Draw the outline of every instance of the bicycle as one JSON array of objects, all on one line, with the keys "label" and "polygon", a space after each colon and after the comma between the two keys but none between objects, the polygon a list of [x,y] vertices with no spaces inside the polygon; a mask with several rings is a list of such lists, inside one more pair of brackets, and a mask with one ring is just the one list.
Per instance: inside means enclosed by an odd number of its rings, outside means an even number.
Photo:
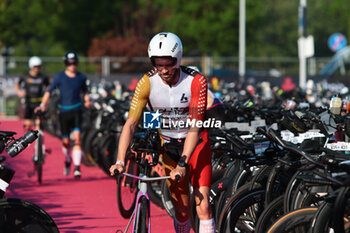
[{"label": "bicycle", "polygon": [[[0,156],[0,228],[0,232],[4,232],[15,233],[19,232],[24,233],[59,233],[57,226],[47,212],[38,206],[30,202],[21,199],[13,198],[4,198],[5,193],[15,172],[15,171],[10,168],[3,163],[7,158],[4,156]],[[18,139],[13,138],[16,132],[6,131],[0,131],[0,153],[6,148],[7,153],[12,157],[17,155],[38,138],[38,131],[31,130],[22,137]]]},{"label": "bicycle", "polygon": [[[156,177],[148,177],[147,175],[150,169],[154,166],[158,164],[159,156],[160,155],[159,150],[140,148],[134,149],[137,153],[136,162],[140,168],[140,172],[139,175],[131,174],[125,172],[120,174],[118,170],[114,170],[114,174],[117,176],[122,175],[129,177],[138,181],[138,191],[136,197],[136,204],[133,211],[129,221],[124,232],[127,233],[132,221],[133,223],[133,227],[132,232],[138,233],[142,233],[151,232],[150,212],[150,201],[148,193],[148,182],[170,179],[170,176]],[[178,180],[182,177],[178,176],[177,175],[176,180]],[[123,232],[123,231],[117,229],[117,232]]]},{"label": "bicycle", "polygon": [[43,165],[45,161],[45,152],[50,152],[47,150],[45,150],[44,145],[44,134],[42,130],[43,126],[42,128],[44,117],[44,112],[38,110],[35,114],[36,118],[40,120],[38,132],[38,138],[35,143],[35,151],[33,157],[34,168],[32,172],[27,172],[28,177],[34,176],[36,172],[37,174],[37,179],[39,184],[43,183],[42,182],[42,179]]}]

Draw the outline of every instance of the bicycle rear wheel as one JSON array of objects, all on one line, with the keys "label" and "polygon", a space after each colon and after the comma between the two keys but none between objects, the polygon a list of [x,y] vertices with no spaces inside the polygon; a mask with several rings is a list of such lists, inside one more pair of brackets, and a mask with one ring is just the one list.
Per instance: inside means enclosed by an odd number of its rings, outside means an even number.
[{"label": "bicycle rear wheel", "polygon": [[258,189],[259,190],[253,190],[246,192],[242,191],[239,195],[233,197],[227,204],[224,209],[224,211],[221,215],[219,225],[218,223],[220,233],[239,232],[254,232],[256,223],[260,215],[263,210],[264,205],[265,193],[267,191]]},{"label": "bicycle rear wheel", "polygon": [[145,196],[141,196],[138,203],[138,206],[135,218],[134,232],[137,233],[148,233],[149,223],[150,212],[149,207],[149,202],[148,200]]},{"label": "bicycle rear wheel", "polygon": [[38,206],[34,204],[24,200],[18,199],[2,199],[0,202],[0,232],[13,233],[18,233],[16,232],[25,233],[60,233],[55,223],[51,217],[42,209]]},{"label": "bicycle rear wheel", "polygon": [[257,221],[256,225],[255,232],[260,233],[264,233],[269,227],[273,225],[274,222],[282,216],[284,215],[283,209],[283,205],[284,197],[282,194],[281,196],[272,201],[264,210],[261,214]]},{"label": "bicycle rear wheel", "polygon": [[[136,179],[130,178],[132,177],[123,176],[119,176],[117,180],[117,198],[118,208],[121,215],[125,218],[130,218],[130,215],[131,216],[135,206],[138,189],[137,183]],[[139,173],[139,168],[135,160],[135,156],[133,153],[129,153],[126,157],[125,164],[125,172],[131,174],[138,175]]]}]

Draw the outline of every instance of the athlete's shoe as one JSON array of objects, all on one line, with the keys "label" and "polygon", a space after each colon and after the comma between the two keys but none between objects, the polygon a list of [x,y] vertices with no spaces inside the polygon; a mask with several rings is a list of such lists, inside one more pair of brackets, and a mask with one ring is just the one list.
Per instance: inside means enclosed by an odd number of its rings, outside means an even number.
[{"label": "athlete's shoe", "polygon": [[79,166],[76,166],[74,172],[74,177],[78,179],[79,178],[81,177],[81,173],[80,168]]},{"label": "athlete's shoe", "polygon": [[67,176],[68,176],[70,172],[71,160],[70,162],[66,161],[65,164],[64,171],[64,175]]}]

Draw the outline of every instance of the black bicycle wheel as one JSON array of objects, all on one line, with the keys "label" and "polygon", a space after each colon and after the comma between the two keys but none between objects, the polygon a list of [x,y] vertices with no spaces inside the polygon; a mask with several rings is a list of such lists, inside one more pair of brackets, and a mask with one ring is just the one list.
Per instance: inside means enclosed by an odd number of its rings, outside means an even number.
[{"label": "black bicycle wheel", "polygon": [[283,216],[278,220],[268,229],[267,233],[281,233],[281,232],[285,233],[294,232],[303,233],[307,233],[310,228],[315,214],[317,210],[317,208],[304,208],[296,210],[295,210]]},{"label": "black bicycle wheel", "polygon": [[[119,176],[117,180],[117,198],[118,208],[121,215],[125,218],[130,218],[134,209],[136,201],[137,192],[138,192],[137,180],[126,176]],[[139,173],[139,168],[135,160],[135,155],[131,153],[126,156],[125,165],[125,172],[131,174],[138,175]]]},{"label": "black bicycle wheel", "polygon": [[162,183],[161,188],[162,194],[161,198],[162,198],[163,205],[169,216],[171,216],[173,218],[175,215],[175,210],[170,193],[168,187],[166,180],[162,180]]},{"label": "black bicycle wheel", "polygon": [[98,164],[99,162],[99,149],[100,151],[99,144],[100,140],[102,140],[104,136],[104,131],[100,130],[98,131],[97,131],[93,138],[90,141],[90,145],[89,143],[87,154],[92,157],[94,161]]},{"label": "black bicycle wheel", "polygon": [[[153,203],[161,208],[165,208],[164,207],[162,199],[162,181],[157,181],[153,182],[149,182],[148,181],[147,186],[149,198],[152,202]],[[159,176],[156,171],[152,170],[151,171],[148,177],[159,177]]]},{"label": "black bicycle wheel", "polygon": [[312,228],[310,229],[310,233],[330,232],[332,232],[330,224],[331,224],[332,215],[333,213],[334,203],[331,203],[325,202],[319,206],[317,211],[314,216],[314,218],[312,224]]},{"label": "black bicycle wheel", "polygon": [[138,203],[137,210],[135,218],[135,222],[134,231],[136,233],[148,233],[148,232],[149,224],[148,226],[150,213],[149,207],[149,203],[148,199],[144,196],[141,196]]},{"label": "black bicycle wheel", "polygon": [[[215,212],[215,219],[217,223],[219,220],[220,214],[223,209],[225,205],[236,190],[236,186],[235,188],[233,182],[235,180],[235,176],[241,171],[240,166],[241,168],[241,161],[237,160],[234,160],[229,166],[226,170],[222,178],[220,179],[222,182],[217,181],[216,184],[212,182],[211,190],[215,190],[216,196],[215,207],[216,205]],[[215,188],[214,185],[218,185]]]},{"label": "black bicycle wheel", "polygon": [[24,200],[18,199],[2,199],[0,202],[0,232],[3,233],[60,233],[55,223],[51,217],[42,209],[38,206],[34,204]]},{"label": "black bicycle wheel", "polygon": [[286,188],[284,196],[284,205],[283,203],[284,212],[287,213],[291,211],[292,207],[291,201],[296,191],[295,192],[296,186],[297,188],[301,181],[301,180],[297,178],[299,176],[300,172],[296,172],[292,177],[289,182]]},{"label": "black bicycle wheel", "polygon": [[86,129],[81,132],[80,137],[82,152],[82,161],[81,159],[82,164],[86,165],[87,166],[96,166],[96,162],[90,157],[87,154],[85,150],[87,142],[87,136],[92,129],[92,127]]},{"label": "black bicycle wheel", "polygon": [[37,164],[37,168],[38,182],[40,184],[42,184],[42,177],[43,169],[42,164]]},{"label": "black bicycle wheel", "polygon": [[257,221],[256,226],[255,232],[258,233],[265,233],[268,228],[273,225],[274,222],[282,216],[284,215],[283,209],[283,205],[284,197],[282,194],[281,196],[272,201],[264,210],[261,214]]},{"label": "black bicycle wheel", "polygon": [[119,138],[116,137],[118,136],[112,135],[105,135],[101,140],[101,141],[98,146],[99,150],[99,162],[98,162],[100,166],[106,174],[109,174],[109,169],[111,165],[115,163],[117,154],[118,142]]},{"label": "black bicycle wheel", "polygon": [[264,208],[265,194],[265,190],[251,190],[247,192],[243,191],[240,195],[234,196],[228,203],[224,211],[221,215],[219,225],[218,223],[220,233],[239,232],[254,232],[256,223],[260,215]]},{"label": "black bicycle wheel", "polygon": [[340,188],[339,193],[337,196],[334,206],[334,210],[332,211],[333,217],[333,223],[334,231],[338,233],[350,232],[349,230],[350,228],[350,210],[349,206],[350,202],[349,195],[350,197],[350,187],[344,187]]},{"label": "black bicycle wheel", "polygon": [[291,204],[292,209],[290,210],[294,210],[311,206],[317,206],[322,202],[323,202],[325,197],[325,193],[329,193],[333,192],[333,190],[331,186],[318,186],[314,185],[310,186],[306,186],[301,182],[298,186],[291,201],[292,206]]},{"label": "black bicycle wheel", "polygon": [[36,169],[38,181],[39,184],[43,183],[42,182],[42,166],[44,162],[42,146],[43,142],[42,137],[42,135],[39,135],[37,143],[37,151],[38,161],[36,163]]},{"label": "black bicycle wheel", "polygon": [[86,135],[85,147],[83,149],[86,156],[91,163],[97,164],[98,157],[94,157],[91,152],[93,142],[97,137],[97,135],[100,131],[96,129],[93,129],[89,131],[87,137]]}]

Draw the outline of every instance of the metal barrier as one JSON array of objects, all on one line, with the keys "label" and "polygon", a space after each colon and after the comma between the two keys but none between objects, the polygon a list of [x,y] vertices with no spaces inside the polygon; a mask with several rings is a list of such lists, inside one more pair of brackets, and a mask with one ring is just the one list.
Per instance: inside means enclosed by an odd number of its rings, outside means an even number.
[{"label": "metal barrier", "polygon": [[[151,67],[148,57],[134,57],[130,58],[126,57],[80,57],[80,61],[79,70],[85,74],[105,76],[122,73],[143,73],[148,71]],[[299,65],[299,61],[297,57],[246,57],[247,74],[275,76],[290,75],[298,75]],[[187,65],[196,66],[200,69],[202,73],[208,76],[233,75],[238,74],[238,57],[216,57],[204,56],[202,57],[184,57],[182,60],[182,65]],[[0,57],[0,75],[12,74],[17,75],[27,72],[28,68],[28,63],[29,57]],[[41,57],[43,62],[42,72],[52,75],[64,69],[63,57]],[[316,58],[314,57],[309,59],[308,69],[309,67],[308,75],[315,75],[326,65],[331,58]]]}]

